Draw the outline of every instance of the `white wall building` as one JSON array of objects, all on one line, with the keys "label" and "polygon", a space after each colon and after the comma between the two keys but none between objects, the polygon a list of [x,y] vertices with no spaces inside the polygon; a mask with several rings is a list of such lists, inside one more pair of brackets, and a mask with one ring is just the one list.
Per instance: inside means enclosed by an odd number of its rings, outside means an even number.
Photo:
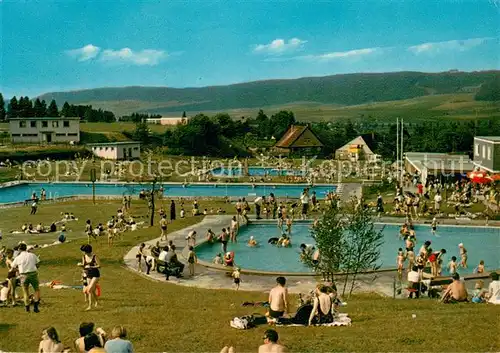
[{"label": "white wall building", "polygon": [[94,155],[100,158],[114,160],[123,160],[136,159],[140,158],[140,142],[134,141],[128,141],[124,142],[116,142],[104,143],[86,144],[90,151],[91,150]]},{"label": "white wall building", "polygon": [[12,143],[25,143],[29,144],[50,143],[78,143],[80,140],[80,117],[27,117],[25,118],[11,118],[9,121],[9,129]]},{"label": "white wall building", "polygon": [[163,117],[159,118],[149,118],[145,120],[148,124],[169,125],[175,125],[180,124],[184,125],[188,123],[189,117]]}]

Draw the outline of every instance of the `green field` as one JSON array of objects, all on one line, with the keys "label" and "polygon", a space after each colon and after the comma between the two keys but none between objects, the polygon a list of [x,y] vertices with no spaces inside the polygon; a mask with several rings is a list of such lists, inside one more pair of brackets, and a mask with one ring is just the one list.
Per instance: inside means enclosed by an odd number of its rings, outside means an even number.
[{"label": "green field", "polygon": [[[299,121],[344,121],[349,119],[358,122],[366,121],[391,122],[398,117],[406,118],[408,122],[435,121],[444,121],[471,119],[500,119],[500,105],[496,102],[474,101],[474,94],[460,93],[453,94],[432,95],[402,100],[346,106],[308,102],[299,102],[282,105],[261,107],[267,115],[271,115],[281,110],[292,110]],[[149,102],[141,101],[133,106],[119,102],[85,102],[100,108],[114,111],[117,115],[158,108],[158,102]],[[224,110],[235,119],[243,117],[256,117],[259,108],[240,109]],[[208,115],[213,115],[222,111],[187,111],[188,116],[192,116],[198,113],[204,113]],[[182,111],[178,114],[167,111],[166,115],[175,116],[181,115]]]},{"label": "green field", "polygon": [[[36,351],[43,328],[54,326],[58,331],[64,345],[70,346],[78,336],[78,327],[81,322],[92,322],[109,332],[114,325],[125,325],[136,352],[218,352],[225,345],[233,345],[237,352],[254,352],[261,343],[265,327],[241,331],[229,327],[229,322],[233,317],[257,312],[263,314],[266,309],[241,307],[242,302],[267,300],[267,293],[233,291],[228,289],[208,290],[150,281],[124,268],[123,257],[131,247],[143,241],[157,237],[160,231],[155,227],[127,234],[111,249],[102,241],[94,248],[101,260],[102,268],[100,307],[96,311],[85,312],[82,291],[69,289],[57,290],[42,288],[41,314],[26,314],[23,307],[1,308],[0,349],[7,351]],[[343,311],[349,314],[353,322],[351,327],[332,328],[304,327],[277,328],[282,343],[292,352],[379,352],[383,351],[414,352],[429,351],[430,347],[441,352],[499,351],[498,328],[499,306],[472,304],[445,305],[429,299],[413,300],[398,300],[372,295],[357,295],[350,298]],[[68,239],[73,242],[37,251],[41,259],[40,278],[42,282],[58,280],[68,285],[78,285],[82,273],[76,264],[82,258],[79,249],[84,220],[88,218],[96,222],[105,222],[121,205],[116,202],[104,202],[95,207],[89,202],[81,201],[77,203],[41,204],[38,215],[30,216],[27,208],[0,209],[0,229],[7,230],[18,228],[24,222],[49,222],[60,218],[60,212],[74,212],[79,221],[68,223]],[[170,224],[170,232],[200,221],[198,217],[189,217]],[[134,200],[131,211],[138,220],[147,211],[144,204]],[[5,277],[6,269],[0,268],[0,275]],[[203,201],[199,207],[208,207]],[[298,302],[294,297],[292,303]]]}]

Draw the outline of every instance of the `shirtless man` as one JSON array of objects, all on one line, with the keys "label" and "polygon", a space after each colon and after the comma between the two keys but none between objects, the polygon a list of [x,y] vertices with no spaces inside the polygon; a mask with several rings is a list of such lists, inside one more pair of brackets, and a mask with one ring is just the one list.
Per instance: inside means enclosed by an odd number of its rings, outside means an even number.
[{"label": "shirtless man", "polygon": [[288,292],[285,287],[286,283],[286,279],[283,277],[277,277],[276,281],[278,285],[272,289],[269,294],[269,298],[268,300],[270,304],[269,311],[269,316],[276,319],[284,316],[288,311]]},{"label": "shirtless man", "polygon": [[460,277],[458,273],[454,273],[452,277],[453,281],[447,288],[443,293],[441,301],[445,303],[459,302],[463,302],[467,301],[468,294],[464,282],[460,281]]},{"label": "shirtless man", "polygon": [[258,353],[282,353],[287,352],[286,348],[283,346],[277,343],[278,339],[278,333],[274,330],[270,329],[265,332],[263,339],[264,339],[264,343],[260,347],[259,345]]}]

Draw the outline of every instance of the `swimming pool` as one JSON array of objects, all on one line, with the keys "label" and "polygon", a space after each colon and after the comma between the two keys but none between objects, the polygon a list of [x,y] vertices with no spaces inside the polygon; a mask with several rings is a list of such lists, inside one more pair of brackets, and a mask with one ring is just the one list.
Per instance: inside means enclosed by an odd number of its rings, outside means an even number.
[{"label": "swimming pool", "polygon": [[[285,197],[298,198],[301,192],[308,185],[292,184],[286,185],[258,184],[254,187],[249,184],[236,184],[190,184],[186,186],[179,184],[162,184],[164,189],[164,196],[169,197],[222,197],[226,196],[233,197],[251,197],[267,195],[272,192],[278,197]],[[0,204],[4,203],[21,202],[30,198],[34,191],[39,195],[42,188],[46,190],[48,198],[81,195],[92,195],[92,187],[90,183],[26,183],[22,184],[0,188]],[[114,183],[96,183],[96,195],[136,195],[143,189],[150,189],[152,184]],[[337,190],[335,185],[318,185],[310,188],[311,192],[315,190],[319,197],[323,197],[327,193]],[[156,185],[157,189],[161,185]]]},{"label": "swimming pool", "polygon": [[[278,272],[312,272],[299,259],[299,247],[301,243],[314,244],[314,240],[310,237],[310,224],[298,223],[293,225],[292,232],[292,248],[278,248],[266,242],[271,237],[280,237],[280,232],[275,224],[256,224],[241,228],[237,243],[228,243],[228,251],[235,251],[235,262],[244,269]],[[447,250],[444,260],[445,265],[450,261],[451,257],[456,255],[459,260],[458,244],[462,242],[468,251],[468,269],[459,269],[459,273],[463,274],[472,273],[480,260],[484,260],[487,269],[500,269],[500,228],[445,226],[439,226],[436,235],[432,235],[429,225],[416,225],[417,243],[416,252],[426,240],[430,240],[432,249],[437,251],[443,248]],[[379,262],[382,268],[395,268],[398,247],[404,248],[404,242],[399,239],[399,225],[386,225],[376,224],[377,229],[384,227],[384,243],[382,247]],[[210,263],[217,253],[221,252],[221,247],[218,243],[213,245],[207,244],[201,244],[196,250],[198,257]],[[245,245],[252,234],[259,243],[259,247],[251,248]]]},{"label": "swimming pool", "polygon": [[[301,176],[305,174],[302,170],[294,169],[281,169],[266,167],[249,167],[248,172],[249,176]],[[211,172],[214,176],[231,177],[238,177],[243,175],[243,168],[234,167],[236,168],[214,168]]]}]

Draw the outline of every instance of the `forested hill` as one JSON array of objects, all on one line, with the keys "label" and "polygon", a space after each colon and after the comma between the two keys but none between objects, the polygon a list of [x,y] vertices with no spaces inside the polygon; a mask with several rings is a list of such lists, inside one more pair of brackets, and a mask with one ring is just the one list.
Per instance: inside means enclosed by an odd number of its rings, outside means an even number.
[{"label": "forested hill", "polygon": [[70,103],[109,102],[131,101],[144,102],[142,110],[148,112],[200,111],[263,107],[298,102],[314,102],[328,104],[350,105],[412,98],[426,95],[477,91],[480,85],[499,75],[500,71],[462,72],[451,71],[440,73],[401,72],[388,73],[350,74],[282,80],[259,81],[223,86],[217,86],[194,88],[142,87],[98,88],[78,91],[46,93],[39,98],[49,101],[54,99],[58,102],[68,101]]}]

